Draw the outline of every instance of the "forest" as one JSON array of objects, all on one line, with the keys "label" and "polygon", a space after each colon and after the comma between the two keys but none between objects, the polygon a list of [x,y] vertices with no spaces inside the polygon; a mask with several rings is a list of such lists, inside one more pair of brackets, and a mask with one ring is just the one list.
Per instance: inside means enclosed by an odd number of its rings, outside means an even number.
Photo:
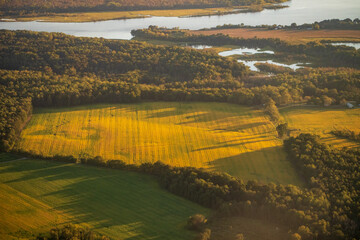
[{"label": "forest", "polygon": [[76,12],[97,11],[134,10],[157,9],[180,9],[193,8],[216,7],[244,6],[255,5],[284,2],[284,0],[174,0],[168,1],[156,0],[152,1],[134,0],[131,1],[127,0],[93,0],[89,1],[85,0],[78,1],[70,0],[55,0],[51,1],[43,0],[13,0],[9,1],[0,1],[0,11],[6,14],[14,14],[19,15],[28,14],[56,12]]},{"label": "forest", "polygon": [[131,41],[108,40],[95,38],[78,38],[63,34],[41,33],[22,31],[0,31],[0,38],[1,50],[0,63],[0,69],[19,70],[33,70],[71,75],[94,75],[114,80],[127,78],[134,82],[146,83],[149,79],[156,78],[164,82],[181,82],[204,78],[208,79],[223,78],[238,78],[247,74],[247,70],[242,64],[211,54],[201,53],[197,51],[176,47],[157,46]]}]

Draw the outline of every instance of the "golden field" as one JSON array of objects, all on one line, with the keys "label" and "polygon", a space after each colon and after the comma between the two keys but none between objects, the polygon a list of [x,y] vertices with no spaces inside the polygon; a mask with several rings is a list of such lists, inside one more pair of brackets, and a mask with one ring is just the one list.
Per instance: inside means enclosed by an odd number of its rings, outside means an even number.
[{"label": "golden field", "polygon": [[137,164],[160,161],[175,166],[190,166],[224,171],[244,179],[255,179],[266,182],[302,185],[282,149],[282,141],[278,139],[275,128],[262,111],[236,105],[221,103],[174,103],[156,102],[152,103],[83,106],[70,108],[52,109],[38,109],[34,111],[33,117],[22,133],[18,149],[47,156],[62,155],[73,155],[77,157],[100,156],[106,159],[119,159],[128,163]]},{"label": "golden field", "polygon": [[[173,166],[188,166],[223,171],[246,180],[253,179],[265,182],[302,185],[290,162],[286,161],[286,155],[282,148],[282,140],[278,139],[274,125],[270,122],[261,110],[231,104],[215,103],[146,102],[137,104],[92,105],[57,109],[36,109],[30,122],[23,131],[17,149],[46,156],[65,155],[72,155],[76,157],[90,157],[101,156],[104,160],[119,159],[129,164],[137,164],[160,161]],[[335,137],[330,134],[330,130],[346,128],[357,131],[360,127],[360,109],[328,108],[304,106],[279,108],[284,121],[289,123],[292,136],[304,132],[319,134],[326,143],[339,147],[358,147],[358,143]]]},{"label": "golden field", "polygon": [[358,132],[360,131],[360,109],[347,109],[344,107],[326,107],[328,108],[312,106],[301,106],[299,107],[290,107],[280,108],[279,110],[285,122],[288,122],[289,128],[293,130],[291,135],[296,135],[300,133],[310,133],[319,135],[324,142],[339,148],[345,147],[352,148],[360,147],[359,143],[336,137],[329,132],[336,129],[341,130],[346,129]]},{"label": "golden field", "polygon": [[328,40],[335,41],[343,41],[360,42],[360,30],[296,30],[278,30],[256,29],[237,28],[235,29],[226,29],[195,31],[191,31],[191,33],[197,35],[201,34],[206,35],[212,35],[222,33],[220,34],[228,35],[231,37],[246,38],[244,39],[257,37],[258,38],[278,38],[282,40],[287,41],[294,44],[306,43],[312,41]]}]

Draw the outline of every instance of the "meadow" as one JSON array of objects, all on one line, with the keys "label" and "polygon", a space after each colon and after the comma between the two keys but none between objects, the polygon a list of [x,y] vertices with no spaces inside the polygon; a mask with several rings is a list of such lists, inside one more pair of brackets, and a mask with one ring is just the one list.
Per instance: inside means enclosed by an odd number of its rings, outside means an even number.
[{"label": "meadow", "polygon": [[329,107],[307,106],[300,106],[298,107],[289,107],[279,108],[280,113],[282,116],[284,121],[288,123],[291,130],[291,135],[296,136],[301,132],[315,134],[320,136],[323,142],[339,148],[345,147],[350,148],[356,148],[360,147],[359,143],[342,138],[337,138],[329,132],[336,129],[341,130],[346,129],[358,132],[360,128],[360,109],[347,109],[344,107]]},{"label": "meadow", "polygon": [[[196,213],[208,215],[210,211],[198,205],[169,193],[159,187],[157,182],[153,177],[136,173],[117,170],[98,168],[73,164],[68,164],[37,160],[21,159],[5,162],[0,162],[0,239],[25,239],[32,238],[43,232],[48,232],[50,228],[68,223],[78,224],[84,227],[88,227],[113,239],[170,239],[191,239],[196,235],[184,228],[188,217]],[[14,156],[2,154],[0,158],[14,158]]]},{"label": "meadow", "polygon": [[130,164],[161,161],[166,164],[177,166],[189,166],[223,171],[246,180],[251,179],[256,179],[263,182],[270,182],[300,185],[302,184],[292,166],[286,159],[286,155],[282,149],[282,141],[278,139],[275,128],[261,110],[231,104],[219,103],[146,102],[135,104],[91,105],[68,108],[50,109],[36,109],[31,120],[23,131],[17,149],[47,156],[62,155],[73,155],[77,157],[91,157],[100,156],[106,160],[119,159]]},{"label": "meadow", "polygon": [[276,30],[254,29],[238,28],[236,29],[223,29],[213,30],[195,31],[191,31],[191,33],[195,34],[212,35],[222,33],[220,34],[228,35],[232,37],[245,38],[245,39],[257,37],[258,38],[278,38],[285,41],[295,44],[303,44],[312,41],[328,40],[342,42],[340,41],[360,42],[360,30]]}]

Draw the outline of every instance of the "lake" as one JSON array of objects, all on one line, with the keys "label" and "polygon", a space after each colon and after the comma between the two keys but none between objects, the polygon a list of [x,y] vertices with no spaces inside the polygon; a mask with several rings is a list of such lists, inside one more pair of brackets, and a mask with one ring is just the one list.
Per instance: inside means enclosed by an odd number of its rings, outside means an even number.
[{"label": "lake", "polygon": [[275,65],[289,68],[295,71],[296,70],[305,67],[302,65],[306,65],[309,63],[302,63],[288,64],[284,64],[276,62],[272,61],[274,60],[258,61],[252,61],[238,60],[238,62],[240,62],[244,64],[246,66],[248,66],[251,71],[259,71],[259,69],[254,65],[257,63],[266,63],[273,64]]},{"label": "lake", "polygon": [[[240,62],[247,66],[248,66],[251,71],[259,71],[259,69],[254,65],[257,63],[267,63],[290,68],[293,70],[297,70],[298,69],[303,68],[303,65],[307,65],[308,63],[303,64],[305,63],[286,64],[275,62],[272,60],[264,60],[266,61],[256,60],[251,61],[245,60],[238,60],[238,62]],[[258,49],[260,48],[237,48],[239,49],[234,49],[227,51],[219,52],[220,57],[221,56],[226,57],[234,55],[249,55],[263,53],[269,54],[271,55],[275,53],[273,51]]]},{"label": "lake", "polygon": [[276,24],[288,25],[294,22],[298,24],[310,23],[327,19],[332,19],[336,18],[341,19],[349,18],[354,19],[360,17],[360,0],[295,0],[284,3],[290,7],[276,10],[265,10],[261,12],[253,13],[242,13],[219,16],[210,16],[183,18],[173,17],[157,17],[133,19],[78,23],[61,23],[39,22],[0,22],[0,29],[17,30],[25,30],[55,32],[61,32],[75,36],[94,37],[101,37],[111,39],[131,39],[130,30],[135,29],[146,28],[150,25],[155,25],[168,28],[177,27],[184,29],[188,29],[195,30],[203,28],[209,28],[225,24],[238,24],[243,23],[247,25]]},{"label": "lake", "polygon": [[220,52],[219,55],[225,57],[235,55],[250,55],[263,53],[264,54],[274,54],[274,51],[266,50],[262,50],[258,48],[237,48],[239,49],[234,49],[227,51]]}]

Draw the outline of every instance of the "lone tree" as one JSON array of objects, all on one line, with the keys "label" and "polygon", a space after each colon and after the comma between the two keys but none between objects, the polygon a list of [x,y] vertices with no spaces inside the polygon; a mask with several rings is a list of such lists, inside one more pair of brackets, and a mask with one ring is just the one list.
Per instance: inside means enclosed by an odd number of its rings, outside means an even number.
[{"label": "lone tree", "polygon": [[200,233],[197,239],[200,240],[210,240],[211,238],[211,231],[210,229],[206,229],[201,233]]},{"label": "lone tree", "polygon": [[315,30],[319,30],[320,29],[320,25],[318,23],[314,23],[312,27],[314,31]]},{"label": "lone tree", "polygon": [[243,234],[237,234],[235,240],[245,240],[245,239]]},{"label": "lone tree", "polygon": [[278,133],[279,138],[282,138],[286,136],[290,136],[289,135],[288,123],[283,123],[279,124],[276,128],[276,129]]},{"label": "lone tree", "polygon": [[207,220],[204,215],[200,214],[196,214],[190,217],[189,218],[187,224],[188,229],[197,231],[201,231],[204,227],[205,223],[207,222]]},{"label": "lone tree", "polygon": [[273,99],[269,98],[264,105],[265,109],[264,110],[266,114],[270,117],[270,119],[273,123],[277,123],[279,121],[280,117],[280,115],[275,103],[275,101]]}]

